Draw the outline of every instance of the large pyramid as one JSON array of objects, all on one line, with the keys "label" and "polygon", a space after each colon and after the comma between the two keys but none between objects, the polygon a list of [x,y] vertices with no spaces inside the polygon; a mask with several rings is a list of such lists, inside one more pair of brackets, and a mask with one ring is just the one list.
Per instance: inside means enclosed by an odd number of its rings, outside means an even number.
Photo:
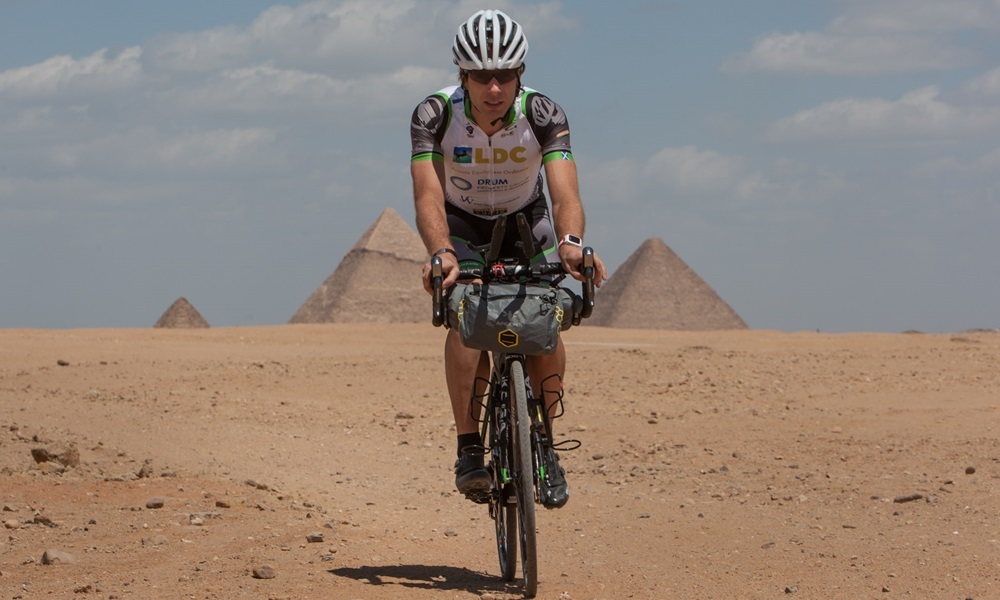
[{"label": "large pyramid", "polygon": [[430,321],[431,301],[421,284],[421,270],[428,256],[420,238],[395,210],[387,208],[347,253],[331,275],[312,294],[291,318],[289,323],[369,322],[392,323]]},{"label": "large pyramid", "polygon": [[186,298],[180,297],[162,314],[158,321],[154,324],[154,328],[206,328],[210,327],[208,323]]},{"label": "large pyramid", "polygon": [[709,330],[746,329],[747,325],[727,303],[659,238],[650,238],[645,241],[614,273],[597,293],[593,316],[585,323],[611,327],[678,330]]}]

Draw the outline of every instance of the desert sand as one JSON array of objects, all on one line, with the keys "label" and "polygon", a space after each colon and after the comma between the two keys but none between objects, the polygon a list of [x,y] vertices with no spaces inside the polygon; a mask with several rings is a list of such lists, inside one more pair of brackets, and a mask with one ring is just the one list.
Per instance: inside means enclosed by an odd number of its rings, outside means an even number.
[{"label": "desert sand", "polygon": [[[519,586],[499,581],[492,526],[485,508],[462,499],[453,489],[454,434],[440,364],[443,331],[426,324],[328,324],[204,329],[0,330],[0,598],[202,598],[519,599]],[[565,332],[571,363],[566,382],[567,414],[557,422],[560,436],[582,440],[583,448],[563,455],[572,498],[561,511],[539,510],[539,599],[685,598],[1000,598],[1000,449],[996,433],[1000,387],[1000,333],[981,332],[931,335],[649,331],[584,326]]]}]

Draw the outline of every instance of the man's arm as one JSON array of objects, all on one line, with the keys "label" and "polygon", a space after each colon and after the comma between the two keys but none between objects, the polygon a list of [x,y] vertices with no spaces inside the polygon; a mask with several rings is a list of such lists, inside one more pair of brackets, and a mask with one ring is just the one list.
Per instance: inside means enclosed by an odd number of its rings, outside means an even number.
[{"label": "man's arm", "polygon": [[[576,164],[573,160],[553,160],[545,163],[545,174],[552,205],[553,226],[557,237],[557,244],[567,233],[583,238],[585,231],[585,215],[579,192]],[[565,270],[575,279],[582,280],[583,276],[579,269],[582,259],[582,248],[567,244],[563,244],[557,249]],[[606,278],[606,272],[602,261],[595,255],[595,284],[599,287]]]},{"label": "man's arm", "polygon": [[411,163],[411,178],[412,176],[417,229],[430,255],[442,247],[451,247],[445,209],[444,191],[442,187],[443,167],[439,161],[429,160],[425,160]]},{"label": "man's arm", "polygon": [[585,231],[585,217],[579,192],[576,164],[571,160],[553,160],[545,164],[545,173],[553,211],[553,224],[558,240],[567,234],[572,234],[583,238]]},{"label": "man's arm", "polygon": [[[443,184],[443,165],[437,160],[423,160],[410,163],[412,176],[417,229],[429,255],[443,248],[453,248],[450,238],[445,207]],[[446,288],[455,283],[458,275],[458,264],[454,254],[444,252],[441,256],[444,279],[442,285]],[[429,262],[424,269],[423,277],[425,289],[431,293]]]}]

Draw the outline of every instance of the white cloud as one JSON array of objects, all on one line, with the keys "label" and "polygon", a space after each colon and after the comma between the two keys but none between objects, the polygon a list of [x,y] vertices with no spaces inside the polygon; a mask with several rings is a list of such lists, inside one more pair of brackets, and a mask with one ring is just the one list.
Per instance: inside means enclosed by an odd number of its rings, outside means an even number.
[{"label": "white cloud", "polygon": [[[664,148],[644,161],[621,159],[586,167],[581,174],[587,205],[615,205],[653,202],[659,211],[671,209],[675,212],[709,213],[723,211],[742,211],[762,220],[789,220],[802,211],[842,194],[851,186],[841,175],[822,169],[817,169],[786,159],[780,159],[764,170],[752,168],[746,158],[691,146]],[[662,204],[667,199],[667,208]]]},{"label": "white cloud", "polygon": [[86,170],[94,172],[114,172],[123,170],[168,172],[185,171],[207,172],[226,169],[252,169],[281,163],[279,156],[271,147],[278,135],[273,131],[261,128],[218,129],[206,131],[198,131],[172,136],[164,136],[150,128],[141,128],[120,133],[112,134],[84,143],[58,145],[48,150],[49,163],[66,170]]},{"label": "white cloud", "polygon": [[580,165],[581,192],[586,205],[618,206],[632,204],[639,196],[641,164],[638,160],[627,158],[619,158]]},{"label": "white cloud", "polygon": [[30,106],[16,113],[11,121],[11,129],[14,131],[29,131],[50,128],[52,121],[52,106]]},{"label": "white cloud", "polygon": [[422,97],[433,90],[427,87],[427,81],[447,82],[451,71],[418,67],[404,67],[391,73],[375,73],[359,78],[338,79],[324,74],[293,69],[281,69],[269,64],[264,64],[211,74],[203,84],[179,88],[164,93],[162,100],[166,104],[194,112],[238,111],[247,113],[321,111],[331,118],[340,118],[355,121],[360,113],[368,115],[387,109],[403,114]]},{"label": "white cloud", "polygon": [[825,32],[795,32],[788,34],[773,33],[757,39],[750,51],[726,62],[723,68],[733,71],[757,71],[811,73],[843,75],[873,75],[897,72],[909,72],[950,68],[970,63],[974,57],[969,50],[952,46],[948,40],[940,36],[911,34],[882,34],[848,35]]},{"label": "white cloud", "polygon": [[[450,65],[450,41],[459,23],[481,7],[470,2],[401,0],[317,0],[292,7],[281,5],[266,9],[246,28],[226,27],[162,38],[151,49],[153,60],[165,69],[180,71],[214,71],[270,61],[280,67],[294,67],[312,70],[321,68],[332,69],[338,77],[357,75],[373,70],[395,70],[406,64],[431,66]],[[529,38],[540,39],[554,30],[573,26],[572,21],[560,15],[560,5],[554,1],[510,8],[527,27]],[[511,2],[500,2],[501,8],[508,9]]]},{"label": "white cloud", "polygon": [[904,94],[899,100],[894,101],[877,98],[849,98],[830,101],[779,120],[770,126],[768,133],[770,139],[780,141],[831,139],[911,138],[950,138],[958,136],[989,134],[1000,129],[1000,107],[960,107],[949,104],[939,98],[939,89],[935,86],[928,86]]},{"label": "white cloud", "polygon": [[[168,106],[179,106],[190,112],[262,112],[323,111],[326,118],[356,119],[357,115],[407,114],[423,96],[456,80],[450,54],[451,39],[458,24],[479,7],[468,1],[384,0],[319,0],[294,6],[278,5],[265,10],[247,27],[227,27],[157,38],[146,51],[150,69],[162,78],[164,89],[153,94]],[[529,36],[540,40],[554,31],[575,26],[575,22],[561,14],[561,5],[555,1],[522,5],[500,1],[500,8],[512,10],[528,28]]]},{"label": "white cloud", "polygon": [[[142,48],[136,46],[114,54],[105,48],[83,58],[56,56],[41,63],[0,73],[0,96],[84,107],[81,117],[114,130],[162,120],[165,112],[232,114],[322,112],[325,119],[347,119],[407,113],[424,95],[455,81],[455,69],[450,60],[450,40],[458,23],[478,8],[472,2],[449,0],[319,0],[294,6],[277,5],[265,10],[248,27],[222,27],[205,31],[159,36]],[[521,6],[500,1],[500,7],[515,12],[538,40],[553,31],[574,26],[574,21],[561,15],[561,4],[552,1]],[[0,106],[0,126],[23,131],[63,125],[55,120],[66,113],[40,107],[6,118]],[[119,95],[115,104],[89,102],[90,94]],[[137,94],[119,94],[128,88]]]},{"label": "white cloud", "polygon": [[1000,4],[995,0],[951,0],[945,3],[938,0],[844,0],[841,14],[834,18],[823,30],[786,33],[774,32],[757,38],[749,51],[732,57],[723,64],[725,70],[741,72],[757,71],[849,75],[872,75],[947,69],[972,64],[983,58],[973,42],[960,34],[969,30],[1000,31]]},{"label": "white cloud", "polygon": [[[963,161],[953,156],[937,158],[917,165],[913,170],[914,176],[932,179],[946,175],[955,175],[966,177],[988,176],[990,181],[995,181],[994,175],[1000,171],[1000,148],[996,148],[981,156],[969,161]],[[994,188],[1000,189],[997,184],[993,183]]]},{"label": "white cloud", "polygon": [[981,100],[989,102],[995,102],[1000,101],[1000,66],[968,82],[963,88],[967,95],[976,100]]},{"label": "white cloud", "polygon": [[41,63],[0,72],[0,95],[21,99],[34,99],[65,95],[104,93],[115,93],[135,85],[142,80],[143,72],[141,62],[142,50],[138,47],[133,47],[114,54],[103,48],[88,56],[78,59],[67,56],[55,56]]},{"label": "white cloud", "polygon": [[273,144],[277,136],[275,132],[264,128],[240,128],[236,129],[220,129],[196,132],[166,140],[156,148],[154,155],[157,163],[178,168],[210,170],[266,164],[274,162],[274,158],[266,159],[263,151]]},{"label": "white cloud", "polygon": [[843,13],[831,22],[830,29],[844,32],[881,33],[944,31],[953,31],[964,29],[1000,30],[1000,4],[994,0],[949,0],[945,2],[938,0],[845,0]]},{"label": "white cloud", "polygon": [[344,94],[354,83],[350,81],[340,80],[321,74],[292,69],[279,69],[267,64],[224,71],[211,75],[205,83],[188,87],[180,87],[165,94],[170,104],[192,110],[215,110],[238,111],[284,110],[293,111],[305,108],[317,108],[329,103],[331,98]]},{"label": "white cloud", "polygon": [[678,148],[664,148],[648,160],[642,171],[643,176],[653,181],[666,185],[679,192],[700,193],[711,193],[732,189],[735,183],[743,176],[745,169],[743,160],[738,157],[726,156],[710,150],[701,150],[691,145]]}]

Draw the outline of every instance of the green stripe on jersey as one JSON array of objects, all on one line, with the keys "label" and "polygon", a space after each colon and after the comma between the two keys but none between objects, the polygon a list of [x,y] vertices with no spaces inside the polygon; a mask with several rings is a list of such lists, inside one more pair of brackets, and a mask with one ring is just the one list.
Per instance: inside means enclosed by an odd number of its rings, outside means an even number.
[{"label": "green stripe on jersey", "polygon": [[574,159],[571,151],[565,150],[556,150],[546,153],[543,157],[543,164],[556,160],[566,160],[573,161]]},{"label": "green stripe on jersey", "polygon": [[437,162],[443,162],[443,155],[438,152],[426,152],[422,153],[416,154],[411,157],[411,162],[419,162],[431,160]]}]

